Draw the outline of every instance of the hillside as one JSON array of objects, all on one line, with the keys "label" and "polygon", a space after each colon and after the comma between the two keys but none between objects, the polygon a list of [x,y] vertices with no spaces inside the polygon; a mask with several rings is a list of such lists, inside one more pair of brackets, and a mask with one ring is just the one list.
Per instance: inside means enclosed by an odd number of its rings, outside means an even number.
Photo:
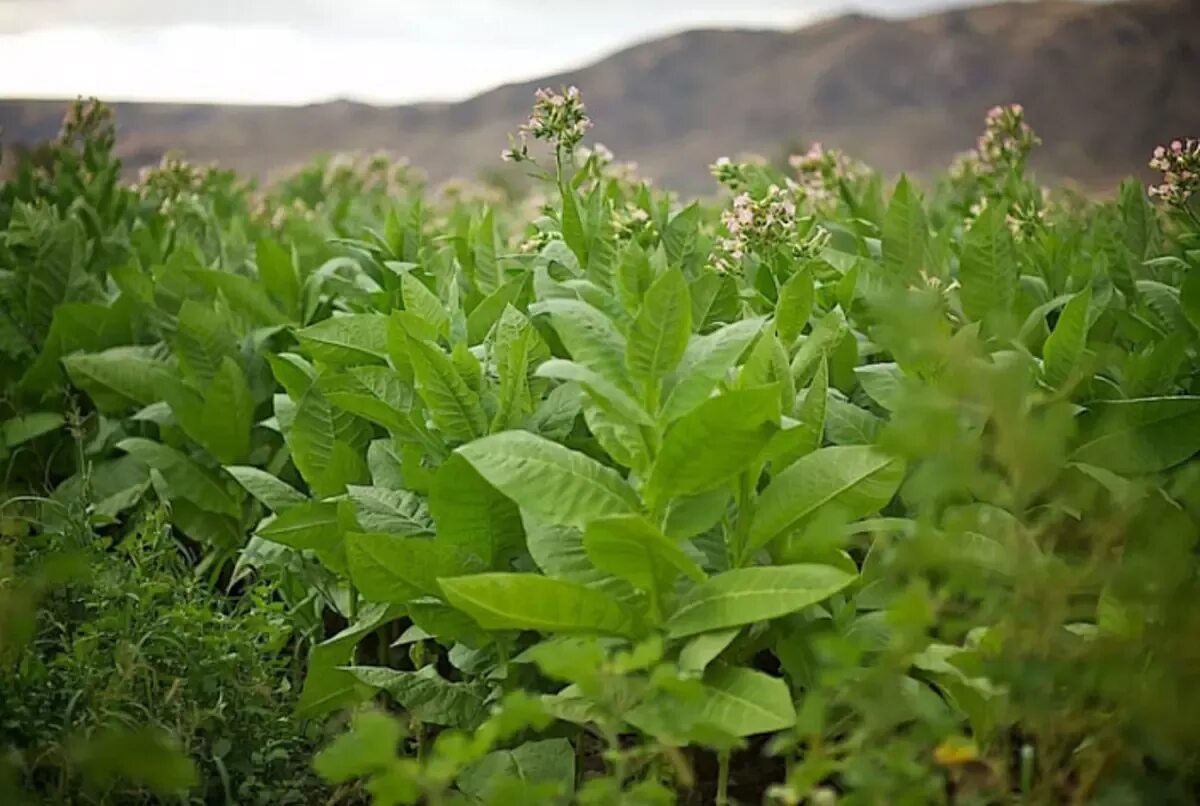
[{"label": "hillside", "polygon": [[[985,110],[994,104],[1020,100],[1045,142],[1034,163],[1043,177],[1070,178],[1087,187],[1102,187],[1143,168],[1151,147],[1165,139],[1200,132],[1200,4],[1187,0],[1136,0],[1100,5],[1060,1],[983,6],[899,21],[849,15],[793,31],[698,30],[639,44],[584,68],[532,82],[504,86],[463,102],[384,108],[342,101],[296,108],[149,104],[117,104],[122,153],[131,168],[154,162],[168,149],[264,176],[322,150],[387,148],[408,156],[438,180],[498,165],[499,151],[527,113],[534,86],[572,83],[581,87],[596,125],[595,138],[663,184],[690,191],[707,188],[706,166],[719,155],[748,150],[775,156],[787,141],[822,140],[891,172],[923,172],[943,167],[954,154],[971,146]],[[62,102],[0,100],[0,124],[5,142],[31,143],[53,135],[61,118]]]}]

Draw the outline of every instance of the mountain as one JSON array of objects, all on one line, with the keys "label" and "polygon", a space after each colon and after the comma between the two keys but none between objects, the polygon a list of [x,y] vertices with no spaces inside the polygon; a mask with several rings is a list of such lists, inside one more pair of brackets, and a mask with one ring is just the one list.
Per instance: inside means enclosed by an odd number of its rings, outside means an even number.
[{"label": "mountain", "polygon": [[[131,168],[154,163],[169,149],[264,176],[321,151],[386,148],[407,156],[437,180],[497,167],[508,136],[526,118],[535,86],[578,84],[596,125],[592,136],[663,184],[690,192],[712,189],[706,168],[716,157],[751,151],[776,157],[787,142],[822,141],[886,171],[924,173],[944,168],[955,153],[971,148],[989,106],[1019,100],[1044,142],[1033,163],[1044,179],[1071,179],[1089,190],[1108,187],[1127,174],[1143,174],[1151,148],[1172,138],[1200,133],[1200,4],[1194,0],[1131,0],[1104,4],[1054,0],[977,6],[897,21],[850,14],[792,31],[698,30],[641,43],[586,67],[530,82],[507,85],[462,102],[383,107],[340,101],[302,107],[266,107],[116,103],[120,150]],[[6,143],[34,143],[53,136],[62,117],[63,102],[0,100],[0,123]]]}]

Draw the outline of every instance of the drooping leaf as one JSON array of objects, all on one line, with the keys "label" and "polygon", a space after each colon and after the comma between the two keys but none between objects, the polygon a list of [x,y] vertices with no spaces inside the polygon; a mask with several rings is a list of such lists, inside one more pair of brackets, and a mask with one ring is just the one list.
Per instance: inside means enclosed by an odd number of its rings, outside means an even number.
[{"label": "drooping leaf", "polygon": [[848,586],[856,578],[844,571],[829,566],[799,565],[742,568],[716,575],[693,588],[680,602],[665,625],[672,639],[774,619],[820,602]]},{"label": "drooping leaf", "polygon": [[307,497],[279,478],[259,468],[247,466],[225,466],[225,471],[231,475],[246,491],[272,511],[277,513],[307,502]]},{"label": "drooping leaf", "polygon": [[509,431],[487,437],[459,448],[457,452],[464,458],[494,487],[522,507],[553,523],[585,528],[588,522],[598,517],[634,513],[640,504],[633,491],[617,472],[580,453],[527,432]]},{"label": "drooping leaf", "polygon": [[1094,404],[1083,423],[1081,442],[1070,457],[1074,461],[1098,466],[1117,473],[1138,474],[1159,472],[1192,458],[1200,448],[1200,397],[1182,396],[1111,401]]},{"label": "drooping leaf", "polygon": [[404,490],[391,490],[379,487],[347,485],[347,495],[354,505],[356,521],[367,531],[401,535],[433,535],[433,523],[424,501],[415,493]]},{"label": "drooping leaf", "polygon": [[388,318],[382,314],[365,313],[336,316],[297,331],[296,336],[304,350],[315,359],[327,364],[349,366],[384,363],[388,356],[387,342]]},{"label": "drooping leaf", "polygon": [[476,728],[487,715],[487,689],[477,683],[454,683],[442,678],[431,664],[416,671],[401,671],[385,667],[351,666],[345,669],[363,684],[385,691],[412,716],[423,723],[468,729]]},{"label": "drooping leaf", "polygon": [[200,507],[212,512],[237,517],[241,514],[240,505],[221,480],[180,451],[148,439],[134,437],[120,441],[116,447],[137,459],[161,474],[169,486],[171,495],[188,500]]},{"label": "drooping leaf", "polygon": [[661,592],[666,591],[678,576],[683,575],[695,581],[703,580],[705,576],[702,570],[678,543],[665,536],[647,520],[636,514],[596,519],[589,524],[584,534],[583,544],[589,558],[596,567],[628,581],[637,588],[656,596]]},{"label": "drooping leaf", "polygon": [[640,629],[638,617],[617,600],[597,590],[563,580],[532,574],[491,573],[439,579],[445,598],[455,607],[469,615],[487,630],[537,630],[554,633],[584,632],[629,636],[636,635]]}]

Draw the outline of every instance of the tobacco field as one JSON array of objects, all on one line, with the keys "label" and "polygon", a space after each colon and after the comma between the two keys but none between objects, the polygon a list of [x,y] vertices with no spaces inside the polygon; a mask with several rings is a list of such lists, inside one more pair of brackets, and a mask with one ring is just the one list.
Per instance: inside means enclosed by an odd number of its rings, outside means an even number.
[{"label": "tobacco field", "polygon": [[110,113],[99,103],[75,104],[59,137],[0,186],[0,787],[4,803],[386,804],[1192,804],[1200,787],[1200,141],[1166,143],[1147,158],[1162,179],[1150,188],[1132,179],[1098,198],[1038,183],[1025,164],[1038,141],[1018,105],[988,112],[977,147],[936,178],[887,177],[820,145],[780,162],[731,155],[714,162],[711,196],[691,201],[648,183],[593,140],[578,90],[541,91],[503,156],[513,181],[432,186],[414,166],[383,154],[324,158],[267,184],[174,159],[124,182]]}]

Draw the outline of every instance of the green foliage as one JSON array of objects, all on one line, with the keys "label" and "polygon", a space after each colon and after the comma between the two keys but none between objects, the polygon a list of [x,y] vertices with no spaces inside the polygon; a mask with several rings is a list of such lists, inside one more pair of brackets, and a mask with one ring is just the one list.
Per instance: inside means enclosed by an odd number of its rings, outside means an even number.
[{"label": "green foliage", "polygon": [[[719,162],[713,173],[735,194],[726,206],[683,204],[577,146],[587,127],[579,92],[541,93],[526,134],[554,149],[547,168],[525,140],[511,150],[551,199],[538,211],[427,191],[408,168],[384,158],[320,162],[254,194],[231,175],[168,162],[135,188],[121,187],[105,115],[84,107],[42,171],[27,170],[0,191],[0,454],[6,459],[0,653],[7,664],[3,727],[25,785],[94,799],[177,790],[239,802],[305,800],[317,792],[300,773],[318,726],[350,710],[354,721],[314,761],[337,801],[663,803],[675,801],[890,802],[1190,802],[1200,782],[1195,603],[1200,512],[1200,230],[1188,205],[1152,206],[1134,183],[1103,204],[1043,190],[1023,171],[1034,138],[1016,107],[989,115],[986,153],[930,188],[901,178],[886,201],[879,176],[820,148],[795,161],[798,182],[765,165]],[[67,535],[94,571],[41,548]],[[138,513],[161,513],[150,562]],[[192,567],[161,566],[185,552]]]}]

